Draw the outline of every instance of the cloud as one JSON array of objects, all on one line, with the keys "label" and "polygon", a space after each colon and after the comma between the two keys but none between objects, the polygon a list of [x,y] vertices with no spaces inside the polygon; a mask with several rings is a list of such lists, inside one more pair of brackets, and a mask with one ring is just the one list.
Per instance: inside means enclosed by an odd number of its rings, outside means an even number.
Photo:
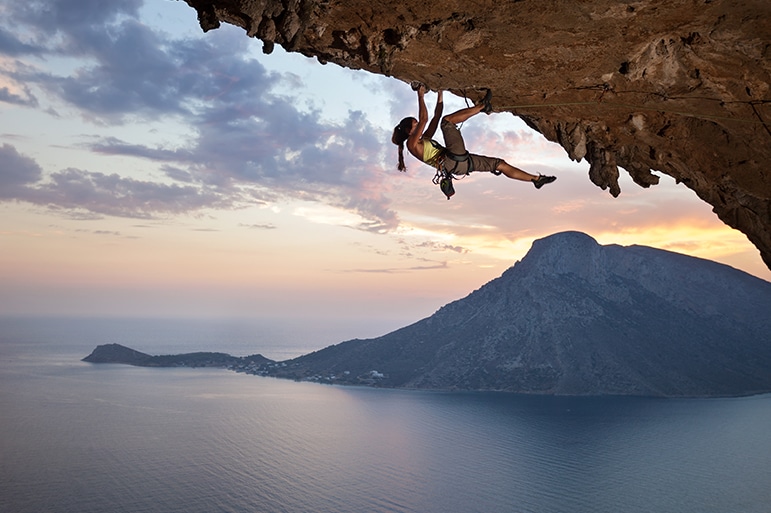
[{"label": "cloud", "polygon": [[139,157],[166,164],[167,176],[184,182],[217,187],[223,190],[234,190],[241,186],[259,186],[270,190],[273,198],[260,198],[264,200],[283,198],[316,201],[357,213],[370,222],[361,224],[359,228],[371,231],[388,230],[398,225],[398,218],[390,205],[381,164],[383,148],[378,129],[370,124],[361,112],[351,112],[343,125],[326,124],[311,113],[298,112],[285,100],[274,98],[257,105],[248,111],[258,113],[250,116],[236,113],[231,117],[210,119],[208,108],[201,115],[207,122],[197,123],[198,131],[186,148],[170,150],[128,143],[114,138],[104,138],[89,144],[91,150],[103,154]]},{"label": "cloud", "polygon": [[[107,2],[59,0],[15,4],[8,9],[20,26],[0,31],[0,44],[9,54],[40,53],[45,55],[76,58],[74,70],[64,75],[56,74],[56,67],[40,68],[22,63],[4,71],[8,78],[26,88],[37,87],[77,110],[84,118],[107,127],[150,120],[164,120],[171,116],[191,128],[188,144],[172,149],[124,140],[108,134],[86,144],[88,149],[101,155],[127,156],[154,161],[175,185],[139,181],[103,173],[71,169],[52,174],[50,181],[25,191],[24,200],[102,214],[141,217],[207,207],[236,208],[243,200],[259,202],[293,199],[318,202],[357,213],[364,219],[358,228],[374,232],[392,229],[400,223],[388,196],[389,187],[383,177],[385,132],[371,124],[363,112],[351,111],[341,124],[323,120],[318,109],[298,108],[301,103],[293,95],[298,77],[270,73],[250,55],[250,40],[238,29],[226,27],[198,38],[175,38],[153,29],[138,18],[142,2],[134,0]],[[33,106],[34,97],[0,89],[0,100]],[[22,41],[21,32],[32,34]]]},{"label": "cloud", "polygon": [[116,123],[134,119],[139,116],[149,119],[158,119],[165,115],[192,116],[197,103],[215,101],[227,92],[233,101],[248,88],[252,94],[260,95],[278,78],[269,76],[258,62],[246,58],[244,44],[233,37],[216,37],[206,41],[168,39],[135,20],[126,20],[109,32],[102,35],[103,41],[93,44],[87,56],[89,60],[73,74],[61,77],[44,73],[32,78],[44,89],[82,110],[83,114],[108,123]]},{"label": "cloud", "polygon": [[83,56],[92,54],[105,46],[105,42],[117,23],[126,19],[137,19],[143,0],[112,0],[108,2],[102,2],[98,0],[31,0],[23,2],[5,2],[3,19],[10,21],[12,25],[1,28],[0,51],[8,55],[65,56]]},{"label": "cloud", "polygon": [[165,184],[122,177],[117,174],[107,174],[68,168],[45,177],[41,168],[33,159],[19,153],[13,145],[5,144],[0,148],[0,199],[23,201],[65,211],[74,218],[91,219],[100,215],[136,218],[153,218],[163,214],[180,214],[207,208],[235,208],[236,195],[231,193],[225,194],[215,189],[191,185]]},{"label": "cloud", "polygon": [[23,190],[30,185],[40,180],[43,174],[41,167],[32,159],[19,153],[14,146],[8,144],[4,144],[0,149],[0,199],[18,199],[19,192]]},{"label": "cloud", "polygon": [[87,32],[111,22],[121,15],[136,16],[143,3],[143,0],[112,0],[108,2],[103,2],[99,0],[29,0],[25,2],[15,2],[7,4],[8,14],[11,18],[45,32],[50,36],[58,32],[71,33],[78,33]]},{"label": "cloud", "polygon": [[52,205],[67,209],[84,209],[90,212],[121,217],[152,218],[160,214],[182,213],[207,207],[223,207],[222,203],[230,203],[215,192],[191,186],[169,185],[120,177],[116,174],[108,174],[71,169],[66,169],[51,175],[51,181],[30,189],[26,199],[34,203]]},{"label": "cloud", "polygon": [[[226,91],[260,95],[279,77],[269,77],[259,63],[247,57],[249,41],[234,30],[222,30],[213,37],[186,39],[176,39],[154,30],[139,19],[139,10],[143,2],[136,0],[101,2],[73,0],[50,1],[17,2],[8,6],[6,18],[15,21],[12,27],[0,28],[0,52],[6,55],[37,54],[55,59],[59,57],[77,58],[78,67],[71,73],[61,76],[50,71],[27,67],[6,74],[18,81],[36,85],[81,110],[84,116],[110,124],[142,116],[153,119],[170,114],[187,115],[192,113],[191,104],[216,98]],[[26,39],[44,42],[30,43],[22,41],[22,34],[33,34]]]},{"label": "cloud", "polygon": [[[150,148],[146,146],[128,143],[114,137],[107,137],[98,140],[94,143],[86,145],[92,152],[108,155],[115,155],[130,156],[165,162],[194,162],[194,155],[187,150],[168,150],[161,148]],[[174,173],[171,169],[169,172]]]},{"label": "cloud", "polygon": [[448,265],[446,261],[431,265],[421,266],[415,266],[400,268],[383,268],[361,269],[353,269],[341,271],[347,273],[361,273],[384,274],[394,274],[428,270],[449,269]]},{"label": "cloud", "polygon": [[16,105],[30,107],[38,107],[39,103],[30,86],[21,83],[12,77],[21,70],[30,68],[16,59],[3,58],[4,53],[2,49],[2,32],[0,32],[0,102]]},{"label": "cloud", "polygon": [[37,55],[44,53],[44,49],[42,47],[22,41],[16,36],[16,35],[0,26],[0,53],[10,56]]},{"label": "cloud", "polygon": [[244,224],[242,223],[238,226],[250,229],[267,230],[272,230],[277,228],[275,225],[271,224]]},{"label": "cloud", "polygon": [[84,233],[91,234],[99,236],[107,236],[122,237],[121,232],[112,230],[94,230],[78,229],[74,231],[77,233]]},{"label": "cloud", "polygon": [[447,244],[430,241],[425,241],[415,245],[415,247],[427,249],[434,251],[450,251],[458,253],[468,253],[467,249],[461,246]]},{"label": "cloud", "polygon": [[363,230],[379,231],[395,227],[399,223],[396,213],[391,209],[381,163],[383,156],[382,131],[371,124],[362,112],[351,111],[341,125],[320,120],[317,111],[301,112],[294,107],[292,100],[270,95],[249,96],[238,102],[239,92],[229,92],[201,109],[193,119],[198,132],[192,134],[188,147],[172,150],[129,143],[112,137],[96,140],[88,145],[91,150],[103,154],[139,157],[166,164],[167,175],[174,179],[226,188],[238,185],[257,185],[268,188],[277,197],[317,201],[357,213],[372,222],[360,225]]},{"label": "cloud", "polygon": [[23,94],[18,94],[14,92],[8,86],[0,87],[0,102],[24,106],[33,107],[39,106],[37,100],[31,92],[31,91],[28,87],[23,88]]}]

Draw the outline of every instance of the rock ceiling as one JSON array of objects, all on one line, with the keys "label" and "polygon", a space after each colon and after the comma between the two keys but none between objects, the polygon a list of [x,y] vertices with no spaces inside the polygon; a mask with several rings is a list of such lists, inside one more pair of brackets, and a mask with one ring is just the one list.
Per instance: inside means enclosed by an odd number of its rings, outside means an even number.
[{"label": "rock ceiling", "polygon": [[587,160],[590,181],[617,197],[620,167],[642,188],[657,184],[659,178],[650,171],[662,172],[683,183],[709,204],[724,223],[745,233],[760,251],[765,263],[771,267],[771,3],[767,0],[485,0],[410,2],[399,0],[186,0],[197,12],[204,32],[224,22],[244,28],[247,35],[262,39],[266,53],[277,44],[292,51],[351,68],[427,84],[430,89],[445,89],[477,99],[479,88],[493,88],[496,110],[514,113],[550,140],[559,143],[573,160]]}]

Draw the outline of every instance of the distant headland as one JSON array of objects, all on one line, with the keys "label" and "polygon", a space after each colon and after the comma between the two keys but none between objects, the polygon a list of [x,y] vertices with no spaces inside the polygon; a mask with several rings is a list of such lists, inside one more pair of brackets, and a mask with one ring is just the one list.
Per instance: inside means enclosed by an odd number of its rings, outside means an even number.
[{"label": "distant headland", "polygon": [[244,357],[238,357],[218,352],[200,352],[172,355],[163,355],[155,356],[146,354],[121,345],[113,343],[97,346],[93,352],[81,360],[90,363],[123,364],[144,367],[189,367],[193,368],[204,367],[222,368],[244,372],[254,372],[263,366],[277,363],[258,354]]}]

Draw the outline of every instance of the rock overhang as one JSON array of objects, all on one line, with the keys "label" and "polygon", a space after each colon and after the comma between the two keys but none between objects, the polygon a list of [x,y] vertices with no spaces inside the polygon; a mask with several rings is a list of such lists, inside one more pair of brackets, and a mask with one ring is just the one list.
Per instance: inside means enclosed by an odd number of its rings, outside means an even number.
[{"label": "rock overhang", "polygon": [[510,111],[552,141],[559,143],[573,160],[587,162],[590,181],[617,197],[620,168],[626,171],[639,186],[646,187],[659,183],[654,171],[672,176],[709,204],[724,223],[745,233],[771,269],[771,87],[771,4],[765,0],[630,0],[552,1],[519,0],[514,2],[441,0],[424,3],[358,0],[186,0],[197,12],[204,31],[219,27],[220,21],[243,27],[247,35],[262,39],[266,53],[276,44],[319,60],[410,81],[419,80],[433,90],[443,89],[474,98],[483,87],[494,88],[497,111]]}]

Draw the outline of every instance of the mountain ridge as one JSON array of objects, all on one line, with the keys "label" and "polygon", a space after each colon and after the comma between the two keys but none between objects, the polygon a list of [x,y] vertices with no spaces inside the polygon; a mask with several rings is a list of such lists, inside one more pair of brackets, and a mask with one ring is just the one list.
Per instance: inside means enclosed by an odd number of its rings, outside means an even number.
[{"label": "mountain ridge", "polygon": [[376,339],[347,341],[289,361],[269,375],[336,382],[362,382],[388,387],[457,390],[497,390],[513,392],[582,395],[623,394],[665,396],[737,395],[771,390],[771,349],[768,342],[771,331],[771,284],[722,264],[643,246],[601,246],[581,232],[564,232],[535,241],[529,253],[500,276],[461,299],[447,304],[430,317]]}]

